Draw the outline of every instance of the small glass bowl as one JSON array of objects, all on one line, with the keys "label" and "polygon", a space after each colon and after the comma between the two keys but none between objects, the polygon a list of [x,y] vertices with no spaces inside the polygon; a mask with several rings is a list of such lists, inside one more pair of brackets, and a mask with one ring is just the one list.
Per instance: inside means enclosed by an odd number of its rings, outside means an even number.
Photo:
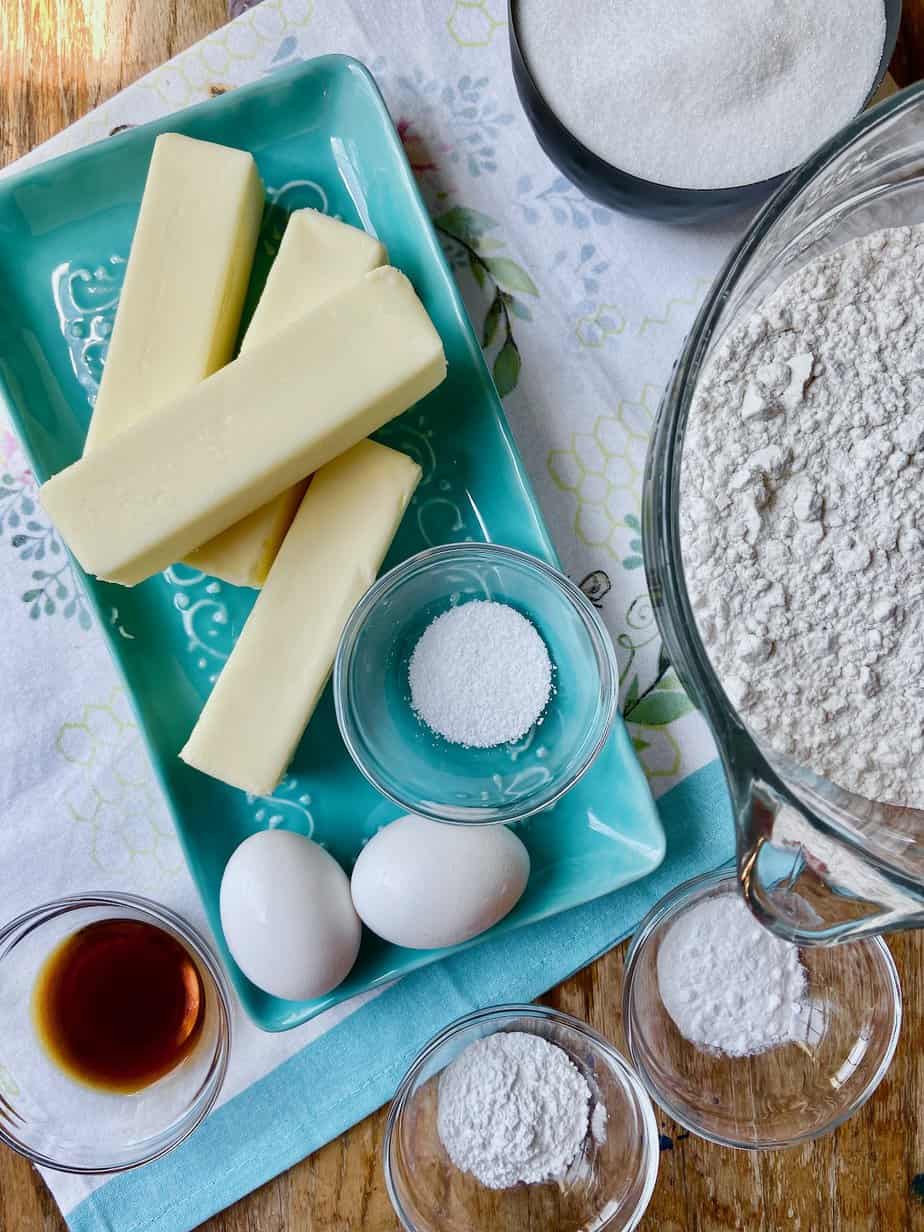
[{"label": "small glass bowl", "polygon": [[[56,900],[25,912],[0,929],[0,1112],[0,1141],[38,1165],[63,1172],[86,1174],[119,1172],[145,1164],[171,1151],[193,1132],[214,1105],[225,1078],[231,1039],[229,995],[217,960],[204,940],[174,912],[143,898],[124,894],[92,893]],[[36,978],[47,957],[65,938],[93,922],[112,919],[142,921],[162,929],[179,941],[197,964],[205,994],[205,1010],[201,1036],[192,1052],[174,1070],[149,1086],[131,1094],[112,1093],[82,1085],[62,1071],[48,1055],[38,1037],[32,1018],[32,998]]]},{"label": "small glass bowl", "polygon": [[[554,1229],[558,1232],[622,1232],[636,1227],[651,1200],[659,1164],[659,1138],[651,1101],[625,1060],[605,1039],[579,1020],[549,1008],[531,1005],[512,1005],[483,1009],[458,1019],[433,1039],[417,1056],[398,1088],[388,1116],[383,1145],[383,1163],[387,1189],[397,1215],[407,1232],[470,1232],[481,1227],[496,1232]],[[438,1074],[469,1045],[499,1031],[531,1032],[565,1050],[591,1089],[590,1126],[584,1145],[563,1179],[534,1184],[521,1184],[494,1191],[452,1165],[437,1131]]]},{"label": "small glass bowl", "polygon": [[721,1145],[744,1149],[772,1149],[792,1146],[833,1132],[868,1101],[887,1071],[897,1046],[902,1014],[901,990],[895,965],[885,943],[878,937],[827,947],[806,947],[798,952],[807,974],[808,1012],[804,1037],[750,1057],[712,1055],[682,1037],[664,1006],[659,992],[657,962],[659,948],[669,929],[705,899],[739,891],[734,872],[722,871],[690,880],[663,898],[643,920],[633,939],[626,961],[622,1011],[631,1059],[650,1095],[670,1117],[700,1137]]},{"label": "small glass bowl", "polygon": [[[574,584],[547,563],[514,549],[493,544],[463,543],[427,549],[388,572],[361,599],[344,627],[333,671],[334,700],[341,735],[358,768],[376,788],[405,810],[440,821],[463,823],[497,823],[522,818],[553,804],[586,773],[606,741],[617,709],[618,669],[612,642],[594,607]],[[451,607],[478,598],[510,604],[532,621],[546,644],[553,664],[553,692],[542,719],[519,741],[486,749],[457,746],[430,730],[410,707],[408,664],[417,641],[431,621]]]}]

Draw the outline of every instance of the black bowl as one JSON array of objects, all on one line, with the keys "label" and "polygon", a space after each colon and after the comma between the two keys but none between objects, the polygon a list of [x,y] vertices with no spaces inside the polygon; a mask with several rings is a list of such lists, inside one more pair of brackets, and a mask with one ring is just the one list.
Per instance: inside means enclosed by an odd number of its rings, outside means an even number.
[{"label": "black bowl", "polygon": [[[684,223],[716,218],[735,210],[758,205],[785,179],[787,172],[763,181],[739,186],[711,189],[688,189],[658,183],[634,176],[607,162],[591,151],[567,129],[541,93],[524,57],[517,30],[519,0],[509,0],[508,21],[513,75],[520,101],[542,149],[563,174],[589,198],[612,208],[674,223]],[[884,0],[886,12],[886,31],[880,66],[866,102],[876,93],[886,73],[896,44],[902,9],[902,0]]]}]

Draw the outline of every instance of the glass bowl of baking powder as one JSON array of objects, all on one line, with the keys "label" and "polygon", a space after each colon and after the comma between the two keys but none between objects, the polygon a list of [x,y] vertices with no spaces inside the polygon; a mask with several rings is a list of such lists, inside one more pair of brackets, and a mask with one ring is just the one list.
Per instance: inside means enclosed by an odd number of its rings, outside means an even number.
[{"label": "glass bowl of baking powder", "polygon": [[551,806],[581,778],[603,748],[616,715],[619,671],[612,642],[595,607],[567,577],[540,559],[503,545],[468,542],[431,548],[402,563],[378,580],[358,603],[344,629],[334,666],[333,690],[339,728],[353,760],[372,785],[408,812],[451,823],[485,824],[515,821]]},{"label": "glass bowl of baking powder", "polygon": [[659,1167],[659,1138],[651,1101],[625,1059],[601,1036],[581,1021],[552,1009],[533,1005],[511,1005],[483,1009],[458,1019],[425,1046],[398,1087],[386,1125],[383,1156],[386,1183],[393,1206],[406,1232],[523,1232],[527,1227],[535,1232],[624,1232],[637,1226],[651,1199]]},{"label": "glass bowl of baking powder", "polygon": [[733,872],[725,869],[684,883],[662,899],[640,924],[627,955],[623,997],[623,1016],[631,1059],[648,1092],[670,1117],[697,1135],[722,1145],[743,1149],[777,1149],[796,1145],[834,1131],[867,1102],[886,1074],[897,1046],[903,1010],[898,974],[886,944],[878,936],[832,947],[795,947],[762,928],[744,906]]}]

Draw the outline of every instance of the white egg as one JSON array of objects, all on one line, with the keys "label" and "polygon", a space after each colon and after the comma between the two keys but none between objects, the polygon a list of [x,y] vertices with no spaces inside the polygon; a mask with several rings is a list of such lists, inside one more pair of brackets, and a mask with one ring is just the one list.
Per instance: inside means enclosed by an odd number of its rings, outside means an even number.
[{"label": "white egg", "polygon": [[224,870],[220,891],[220,914],[225,940],[238,966],[255,985],[275,996],[296,1001],[321,996],[343,982],[356,960],[361,938],[361,923],[352,905],[348,878],[338,863],[319,845],[297,833],[270,829],[249,837],[236,848]]},{"label": "white egg", "polygon": [[352,901],[363,922],[380,937],[397,945],[417,949],[439,948],[461,943],[491,927],[513,908],[525,889],[530,869],[529,853],[521,841],[505,826],[465,826],[442,824],[411,815],[397,819],[379,831],[366,845],[355,864],[351,880]]}]

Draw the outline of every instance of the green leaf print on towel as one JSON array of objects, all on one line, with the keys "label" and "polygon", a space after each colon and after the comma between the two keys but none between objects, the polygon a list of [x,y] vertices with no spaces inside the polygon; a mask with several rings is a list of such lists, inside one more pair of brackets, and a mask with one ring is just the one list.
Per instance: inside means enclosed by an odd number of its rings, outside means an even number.
[{"label": "green leaf print on towel", "polygon": [[681,687],[662,648],[659,653],[658,673],[655,679],[641,691],[637,672],[631,679],[624,702],[623,716],[629,727],[634,749],[649,780],[674,777],[680,772],[683,760],[680,746],[670,730],[670,724],[693,711],[694,706]]},{"label": "green leaf print on towel", "polygon": [[447,211],[434,220],[438,229],[460,241],[465,240],[477,245],[487,232],[496,228],[500,225],[486,214],[469,207],[456,206]]},{"label": "green leaf print on towel", "polygon": [[484,266],[493,277],[496,282],[510,291],[521,292],[534,296],[538,296],[539,292],[533,281],[525,270],[514,261],[504,257],[487,257],[484,261]]},{"label": "green leaf print on towel", "polygon": [[522,365],[521,355],[514,336],[513,319],[532,320],[531,308],[519,297],[523,295],[539,298],[539,290],[529,273],[508,255],[496,255],[506,244],[494,234],[500,225],[496,220],[477,210],[462,206],[455,206],[434,218],[434,225],[444,240],[454,269],[468,268],[479,287],[493,292],[482,326],[482,345],[486,351],[496,346],[492,364],[492,374],[500,396],[504,397],[517,386]]},{"label": "green leaf print on towel", "polygon": [[[680,747],[669,729],[670,725],[696,708],[683,690],[660,640],[649,595],[646,591],[637,595],[628,606],[622,623],[623,629],[614,639],[620,659],[620,676],[625,685],[622,703],[623,718],[629,725],[634,747],[648,779],[671,778],[680,772],[683,758]],[[653,671],[647,683],[642,682]]]},{"label": "green leaf print on towel", "polygon": [[678,684],[662,681],[646,690],[645,694],[629,707],[624,717],[629,721],[640,725],[656,727],[668,724],[690,712],[694,707]]},{"label": "green leaf print on towel", "polygon": [[521,360],[519,352],[511,336],[508,336],[494,360],[493,375],[499,395],[503,398],[516,387],[521,369]]}]

